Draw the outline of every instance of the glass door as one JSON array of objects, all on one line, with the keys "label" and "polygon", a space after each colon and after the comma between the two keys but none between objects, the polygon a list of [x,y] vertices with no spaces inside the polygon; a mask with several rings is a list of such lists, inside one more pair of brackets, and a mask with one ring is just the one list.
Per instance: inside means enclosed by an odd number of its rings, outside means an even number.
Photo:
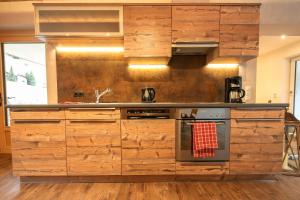
[{"label": "glass door", "polygon": [[294,114],[297,119],[300,119],[300,60],[296,60],[295,63],[295,69],[294,91],[294,103],[293,108]]}]

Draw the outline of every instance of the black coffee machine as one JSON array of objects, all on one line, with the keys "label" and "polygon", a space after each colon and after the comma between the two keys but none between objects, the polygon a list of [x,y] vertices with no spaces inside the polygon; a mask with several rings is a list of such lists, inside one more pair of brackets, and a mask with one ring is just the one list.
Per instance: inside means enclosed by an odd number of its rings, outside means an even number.
[{"label": "black coffee machine", "polygon": [[142,102],[149,103],[155,102],[155,92],[154,88],[143,88],[142,91]]},{"label": "black coffee machine", "polygon": [[242,99],[245,95],[245,90],[242,89],[242,77],[238,76],[234,76],[236,77],[226,78],[225,81],[225,98],[224,102],[229,103],[243,103],[243,101]]}]

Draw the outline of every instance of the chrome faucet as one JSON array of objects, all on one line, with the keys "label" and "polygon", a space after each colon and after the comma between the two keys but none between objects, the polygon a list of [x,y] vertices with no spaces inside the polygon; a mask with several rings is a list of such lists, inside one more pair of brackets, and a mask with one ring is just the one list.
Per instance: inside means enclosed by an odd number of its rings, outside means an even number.
[{"label": "chrome faucet", "polygon": [[99,90],[95,90],[96,99],[96,103],[99,103],[100,102],[100,98],[105,95],[113,91],[109,88],[106,88],[104,91],[100,92]]}]

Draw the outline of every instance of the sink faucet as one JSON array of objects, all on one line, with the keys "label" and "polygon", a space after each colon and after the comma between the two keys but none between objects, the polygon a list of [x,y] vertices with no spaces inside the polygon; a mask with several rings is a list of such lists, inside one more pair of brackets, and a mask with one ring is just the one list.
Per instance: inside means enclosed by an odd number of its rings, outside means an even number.
[{"label": "sink faucet", "polygon": [[100,98],[106,94],[110,93],[111,92],[113,91],[109,88],[106,88],[104,91],[100,92],[99,90],[95,90],[96,99],[96,103],[99,103],[100,102]]}]

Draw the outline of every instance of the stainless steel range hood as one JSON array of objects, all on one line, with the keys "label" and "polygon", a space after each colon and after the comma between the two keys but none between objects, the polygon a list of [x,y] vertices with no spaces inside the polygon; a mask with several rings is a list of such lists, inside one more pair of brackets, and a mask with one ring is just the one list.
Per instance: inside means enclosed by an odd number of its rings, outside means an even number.
[{"label": "stainless steel range hood", "polygon": [[210,51],[210,50],[218,47],[218,43],[206,43],[200,42],[202,43],[190,42],[182,42],[178,43],[173,43],[172,46],[172,55],[207,55],[207,52]]}]

